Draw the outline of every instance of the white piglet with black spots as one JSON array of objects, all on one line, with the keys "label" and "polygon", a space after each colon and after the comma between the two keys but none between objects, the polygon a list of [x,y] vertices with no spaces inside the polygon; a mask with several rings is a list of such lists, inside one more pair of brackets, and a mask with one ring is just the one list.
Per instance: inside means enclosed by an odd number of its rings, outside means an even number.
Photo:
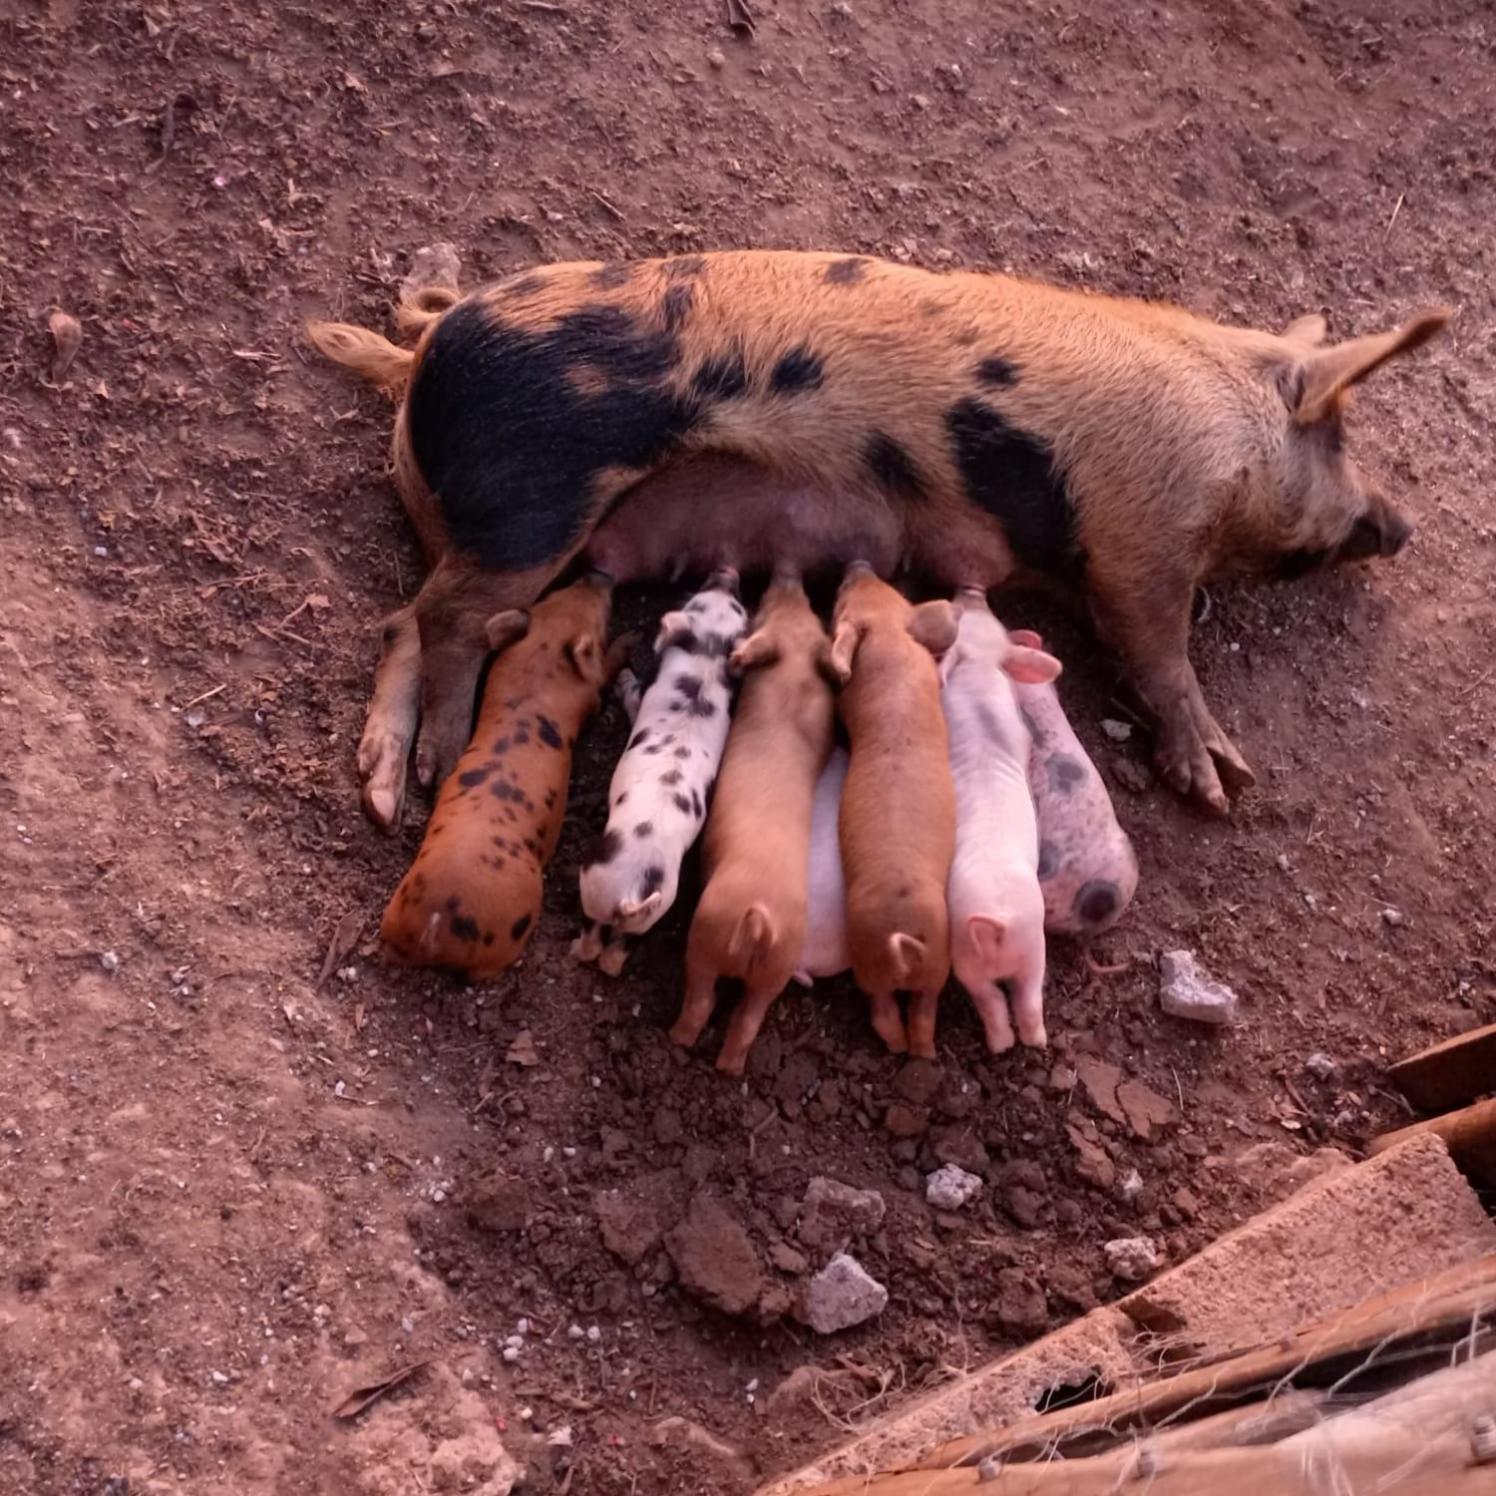
[{"label": "white piglet with black spots", "polygon": [[585,925],[572,953],[615,976],[622,971],[632,942],[655,925],[674,904],[682,861],[703,828],[711,788],[717,776],[729,729],[733,689],[727,659],[746,629],[747,615],[738,598],[737,571],[723,566],[680,610],[664,615],[655,643],[657,676],[641,695],[620,682],[634,729],[611,778],[607,827],[584,861],[579,883]]}]

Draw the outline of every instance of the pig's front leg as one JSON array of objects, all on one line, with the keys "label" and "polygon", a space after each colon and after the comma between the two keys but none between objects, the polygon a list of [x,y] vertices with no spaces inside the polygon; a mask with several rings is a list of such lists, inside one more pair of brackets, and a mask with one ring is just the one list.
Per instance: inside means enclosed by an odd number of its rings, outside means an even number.
[{"label": "pig's front leg", "polygon": [[615,693],[630,725],[635,722],[643,696],[643,688],[635,672],[631,668],[625,667],[618,671],[615,682]]},{"label": "pig's front leg", "polygon": [[407,606],[389,617],[383,627],[381,650],[375,674],[375,684],[357,754],[357,769],[363,785],[362,800],[366,814],[382,829],[392,832],[398,823],[406,794],[407,766],[419,723],[422,680],[422,656],[418,621],[413,608]]},{"label": "pig's front leg", "polygon": [[1235,790],[1255,784],[1255,775],[1211,715],[1188,657],[1189,613],[1194,588],[1186,577],[1169,580],[1154,578],[1141,598],[1131,591],[1122,596],[1095,582],[1094,606],[1101,631],[1120,649],[1143,698],[1160,720],[1154,760],[1164,780],[1180,794],[1197,796],[1214,812],[1224,816],[1230,807],[1221,774]]}]

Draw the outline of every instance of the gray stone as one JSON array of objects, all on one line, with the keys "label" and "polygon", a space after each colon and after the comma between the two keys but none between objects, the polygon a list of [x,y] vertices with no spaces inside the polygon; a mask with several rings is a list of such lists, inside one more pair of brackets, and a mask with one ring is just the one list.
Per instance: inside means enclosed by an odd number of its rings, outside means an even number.
[{"label": "gray stone", "polygon": [[1129,1281],[1140,1281],[1156,1270],[1160,1263],[1158,1250],[1152,1239],[1145,1237],[1116,1238],[1103,1244],[1103,1252],[1108,1268],[1116,1277]]},{"label": "gray stone", "polygon": [[1238,997],[1231,988],[1214,980],[1201,971],[1192,952],[1184,949],[1163,953],[1160,958],[1160,996],[1162,1009],[1169,1015],[1214,1026],[1226,1026],[1235,1022]]},{"label": "gray stone", "polygon": [[926,1184],[926,1201],[939,1210],[950,1211],[959,1210],[976,1197],[982,1190],[983,1182],[981,1178],[953,1164],[946,1164],[928,1176]]},{"label": "gray stone", "polygon": [[854,1257],[840,1252],[810,1281],[806,1302],[806,1320],[817,1333],[828,1335],[853,1327],[879,1315],[888,1303],[887,1289],[871,1277]]}]

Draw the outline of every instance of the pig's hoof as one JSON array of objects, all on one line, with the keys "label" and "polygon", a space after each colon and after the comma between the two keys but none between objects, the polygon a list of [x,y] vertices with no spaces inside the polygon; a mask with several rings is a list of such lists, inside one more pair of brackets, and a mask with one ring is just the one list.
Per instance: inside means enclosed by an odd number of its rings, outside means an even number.
[{"label": "pig's hoof", "polygon": [[629,952],[626,946],[620,944],[604,949],[597,959],[597,965],[599,970],[612,977],[620,976],[626,964]]},{"label": "pig's hoof", "polygon": [[1185,699],[1163,723],[1156,755],[1156,764],[1163,779],[1181,795],[1195,798],[1220,817],[1229,814],[1229,802],[1223,778],[1237,791],[1255,784],[1255,775],[1200,701]]},{"label": "pig's hoof", "polygon": [[593,947],[587,935],[583,934],[574,939],[569,949],[570,956],[575,960],[582,963],[589,964],[596,959],[598,952]]},{"label": "pig's hoof", "polygon": [[363,784],[361,796],[366,816],[384,831],[393,831],[399,823],[405,792],[410,743],[405,736],[384,731],[366,731],[358,747],[357,768]]}]

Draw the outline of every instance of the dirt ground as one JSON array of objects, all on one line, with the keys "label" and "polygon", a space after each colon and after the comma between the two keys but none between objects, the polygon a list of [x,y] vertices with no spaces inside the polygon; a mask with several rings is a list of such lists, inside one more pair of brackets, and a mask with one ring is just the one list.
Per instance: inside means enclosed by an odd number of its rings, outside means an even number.
[{"label": "dirt ground", "polygon": [[[717,0],[392,0],[374,7],[13,0],[0,11],[0,813],[0,1491],[22,1493],[503,1491],[514,1460],[534,1491],[742,1491],[890,1404],[1116,1294],[1100,1245],[1142,1232],[1177,1260],[1260,1204],[1298,1153],[1357,1146],[1400,1113],[1380,1079],[1385,1059],[1496,1015],[1493,912],[1496,697],[1493,179],[1496,25],[1486,0],[1202,0],[1196,4],[753,0],[756,35],[734,35]],[[1367,387],[1350,439],[1420,525],[1396,563],[1288,585],[1217,591],[1194,647],[1209,700],[1261,776],[1229,824],[1202,821],[1151,780],[1145,731],[1118,745],[1099,726],[1132,710],[1113,665],[1069,618],[1015,599],[1010,618],[1044,626],[1068,662],[1063,699],[1111,783],[1144,865],[1138,904],[1098,954],[1128,969],[1104,978],[1056,942],[1049,985],[1050,1052],[986,1058],[965,1005],[947,1001],[939,1072],[884,1056],[854,992],[839,982],[780,1003],[742,1085],[668,1046],[687,898],[617,983],[568,962],[579,845],[596,826],[623,723],[615,706],[592,729],[538,936],[523,967],[487,990],[381,968],[367,939],[418,840],[420,812],[391,840],[360,817],[352,763],[381,615],[418,583],[417,552],[384,473],[388,410],[308,354],[298,321],[327,313],[379,326],[412,250],[440,238],[457,244],[473,281],[532,262],[751,245],[838,248],[1172,298],[1211,315],[1269,327],[1322,307],[1339,333],[1375,330],[1434,301],[1458,308],[1450,335]],[[782,1311],[838,1234],[799,1209],[815,1175],[880,1192],[887,1216],[853,1235],[854,1252],[890,1292],[880,1320],[824,1340]],[[1156,955],[1186,945],[1242,996],[1239,1028],[1205,1036],[1158,1011]],[[953,1159],[986,1177],[983,1197],[951,1217],[923,1203],[924,1172]],[[51,309],[82,319],[82,351],[60,384],[49,378]],[[330,1417],[353,1388],[432,1362],[352,1423]]]}]

